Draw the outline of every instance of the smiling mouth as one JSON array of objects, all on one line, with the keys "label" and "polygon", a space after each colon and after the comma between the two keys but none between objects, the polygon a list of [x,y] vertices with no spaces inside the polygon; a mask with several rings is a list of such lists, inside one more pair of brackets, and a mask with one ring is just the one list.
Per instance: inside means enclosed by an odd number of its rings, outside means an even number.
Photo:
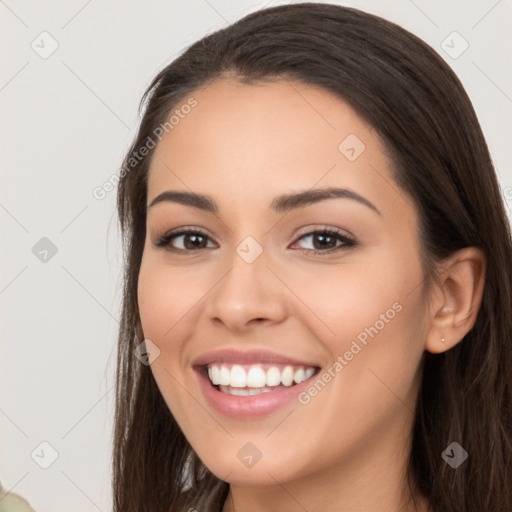
[{"label": "smiling mouth", "polygon": [[300,366],[269,364],[257,364],[245,365],[219,362],[206,365],[201,369],[204,376],[217,391],[227,394],[239,396],[252,396],[276,391],[294,386],[311,378],[320,371],[320,367],[310,366]]}]

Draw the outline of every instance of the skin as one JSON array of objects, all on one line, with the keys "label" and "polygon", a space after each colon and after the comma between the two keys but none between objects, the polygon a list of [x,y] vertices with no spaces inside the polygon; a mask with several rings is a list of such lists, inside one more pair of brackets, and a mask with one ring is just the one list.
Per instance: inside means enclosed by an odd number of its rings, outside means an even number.
[{"label": "skin", "polygon": [[[427,292],[420,257],[417,210],[409,196],[398,188],[392,173],[392,164],[378,135],[348,104],[324,90],[291,81],[246,85],[227,77],[193,93],[199,104],[164,137],[154,151],[148,182],[148,205],[165,189],[205,193],[219,204],[218,214],[209,213],[176,203],[162,202],[148,209],[146,238],[138,285],[139,308],[144,336],[157,345],[161,353],[150,366],[163,397],[187,438],[206,466],[218,477],[232,484],[223,511],[398,511],[427,510],[427,501],[415,493],[416,509],[404,481],[413,416],[421,374],[423,352],[443,352],[458,343],[474,324],[482,293],[485,270],[483,256],[474,248],[463,249],[442,264],[439,280]],[[191,362],[205,351],[229,347],[267,349],[330,368],[362,331],[376,323],[396,303],[403,306],[349,363],[306,406],[295,401],[273,413],[256,420],[226,418],[211,408],[202,393]],[[351,189],[370,201],[380,213],[348,197],[329,199],[286,213],[275,213],[269,206],[274,196],[330,186]],[[174,254],[154,245],[164,233],[183,226],[200,228],[207,236],[196,252]],[[357,240],[357,247],[347,247],[331,238],[327,247],[343,247],[337,252],[315,254],[312,249],[324,250],[316,235],[301,236],[321,228],[336,228]],[[251,265],[237,254],[236,247],[249,235],[264,249]],[[337,147],[351,133],[365,143],[365,150],[352,162]],[[262,452],[262,458],[250,469],[240,462],[236,453],[249,441]],[[194,246],[181,235],[169,243],[180,249]]]}]

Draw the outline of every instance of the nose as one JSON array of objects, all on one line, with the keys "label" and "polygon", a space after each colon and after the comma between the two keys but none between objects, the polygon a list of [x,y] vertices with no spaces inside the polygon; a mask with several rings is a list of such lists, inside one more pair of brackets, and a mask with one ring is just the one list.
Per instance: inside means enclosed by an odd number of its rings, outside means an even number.
[{"label": "nose", "polygon": [[254,262],[248,263],[235,254],[230,269],[220,280],[208,296],[209,303],[207,310],[211,321],[232,331],[241,333],[252,329],[256,326],[277,324],[286,319],[288,294],[285,285],[275,276],[276,272],[268,268],[266,259],[263,254]]}]

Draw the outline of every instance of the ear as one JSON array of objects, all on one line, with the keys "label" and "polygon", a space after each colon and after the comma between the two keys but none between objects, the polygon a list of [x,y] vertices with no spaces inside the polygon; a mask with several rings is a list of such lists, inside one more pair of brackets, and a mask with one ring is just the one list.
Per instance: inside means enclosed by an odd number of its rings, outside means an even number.
[{"label": "ear", "polygon": [[432,353],[441,353],[450,349],[462,340],[474,325],[482,301],[486,270],[486,259],[483,251],[475,247],[469,247],[460,250],[451,255],[441,263],[440,277],[433,286],[430,304],[430,327],[427,334],[425,349]]}]

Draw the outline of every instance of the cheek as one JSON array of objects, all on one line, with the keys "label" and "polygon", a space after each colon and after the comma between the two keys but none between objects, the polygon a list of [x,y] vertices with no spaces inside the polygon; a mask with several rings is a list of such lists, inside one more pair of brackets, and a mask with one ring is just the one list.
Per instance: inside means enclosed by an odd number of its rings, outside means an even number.
[{"label": "cheek", "polygon": [[193,277],[161,265],[153,259],[149,257],[142,262],[138,283],[138,303],[141,321],[145,337],[156,340],[166,345],[160,349],[175,350],[179,347],[170,340],[179,340],[183,335],[183,328],[189,324],[189,316],[198,300],[205,291],[200,289],[199,284]]},{"label": "cheek", "polygon": [[177,276],[175,272],[167,270],[150,258],[142,261],[138,284],[138,302],[141,321],[144,337],[152,341],[160,349],[160,354],[151,364],[150,368],[162,395],[168,407],[184,432],[189,432],[193,425],[187,413],[190,407],[189,395],[183,392],[183,363],[184,349],[192,328],[191,313],[193,306],[198,300],[192,282],[185,286],[185,280]]},{"label": "cheek", "polygon": [[[307,326],[330,352],[332,359],[331,364],[320,373],[318,378],[300,398],[298,413],[308,432],[310,445],[321,451],[327,441],[334,460],[340,453],[357,455],[358,451],[364,452],[365,446],[373,436],[385,440],[394,424],[408,420],[416,398],[418,369],[423,352],[423,335],[421,331],[423,304],[419,288],[412,293],[408,277],[416,276],[416,270],[402,266],[403,274],[385,275],[369,272],[367,266],[364,273],[358,273],[353,266],[344,276],[341,271],[338,279],[309,279],[302,282],[303,290],[309,289],[306,304],[316,314],[310,316]],[[273,434],[275,442],[287,443],[287,438],[293,437],[294,424],[290,422]],[[306,458],[311,454],[307,451],[302,455]],[[328,464],[327,457],[322,463]]]},{"label": "cheek", "polygon": [[[404,397],[408,394],[414,383],[418,366],[424,350],[424,333],[423,324],[425,311],[421,285],[423,273],[420,263],[416,258],[389,252],[387,256],[382,254],[374,264],[363,262],[342,264],[335,269],[329,266],[317,267],[317,272],[295,273],[293,290],[307,307],[297,302],[297,310],[293,314],[300,315],[305,325],[327,349],[333,361],[339,361],[332,371],[333,376],[326,375],[334,403],[344,403],[344,410],[368,412],[365,403],[387,403],[387,398],[393,399],[390,389]],[[314,412],[321,415],[320,401],[316,401],[319,409]]]},{"label": "cheek", "polygon": [[165,286],[165,278],[148,265],[143,263],[140,271],[138,285],[138,304],[141,322],[145,338],[153,340],[160,340],[165,330],[170,328],[172,324],[172,311],[168,306],[169,292],[169,288]]},{"label": "cheek", "polygon": [[[392,264],[386,264],[385,258],[376,258],[380,260],[374,264],[366,261],[355,261],[333,265],[319,265],[304,272],[295,268],[281,272],[284,281],[288,283],[299,301],[290,296],[290,301],[295,304],[293,315],[306,320],[309,328],[314,329],[319,339],[327,342],[335,348],[337,342],[353,338],[376,324],[378,332],[390,331],[389,325],[396,324],[398,317],[405,318],[403,311],[407,307],[408,314],[414,310],[421,309],[420,305],[413,303],[415,295],[410,293],[414,287],[411,283],[421,283],[421,268],[413,262],[398,259]],[[394,260],[390,253],[387,260]]]}]

